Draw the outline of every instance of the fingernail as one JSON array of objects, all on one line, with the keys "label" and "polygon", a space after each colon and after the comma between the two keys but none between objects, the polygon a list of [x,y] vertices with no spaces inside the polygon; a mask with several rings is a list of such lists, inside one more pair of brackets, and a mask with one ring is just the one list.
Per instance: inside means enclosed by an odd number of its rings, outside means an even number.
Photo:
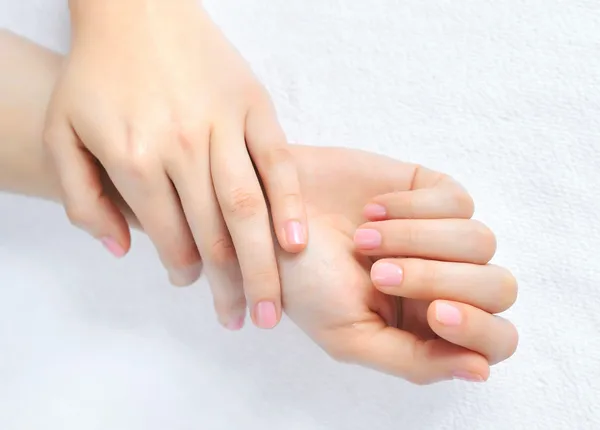
[{"label": "fingernail", "polygon": [[241,329],[244,325],[244,321],[245,319],[242,315],[242,317],[235,318],[229,321],[225,327],[230,330],[233,331],[237,331]]},{"label": "fingernail", "polygon": [[274,303],[266,301],[264,301],[257,304],[255,308],[255,316],[258,328],[269,329],[275,327],[277,320],[277,316],[276,309]]},{"label": "fingernail", "polygon": [[476,374],[465,371],[457,371],[453,373],[453,379],[466,381],[471,382],[483,382],[484,380],[481,376]]},{"label": "fingernail", "polygon": [[292,244],[297,245],[305,243],[304,230],[302,224],[298,221],[292,220],[294,221],[288,221],[285,227],[286,239],[288,244]]},{"label": "fingernail", "polygon": [[437,321],[444,325],[451,326],[457,326],[461,324],[462,318],[461,312],[456,307],[444,302],[440,302],[436,304],[436,317]]},{"label": "fingernail", "polygon": [[354,240],[355,244],[364,249],[374,249],[380,246],[382,241],[382,237],[380,233],[376,230],[370,229],[358,229],[354,236]]},{"label": "fingernail", "polygon": [[364,210],[364,214],[366,218],[371,219],[380,219],[385,217],[387,213],[386,208],[383,206],[378,204],[374,204],[370,203],[365,206]]},{"label": "fingernail", "polygon": [[172,284],[176,286],[187,286],[191,284],[197,280],[200,276],[202,268],[202,263],[200,262],[189,266],[184,268],[174,269],[169,269],[169,279]]},{"label": "fingernail", "polygon": [[106,249],[112,254],[116,257],[119,258],[123,257],[125,254],[125,250],[113,239],[109,237],[105,237],[101,239],[101,242]]},{"label": "fingernail", "polygon": [[396,286],[400,285],[403,279],[403,273],[402,269],[398,266],[391,263],[380,262],[375,264],[372,268],[371,274],[371,278],[374,283],[381,287],[389,287]]}]

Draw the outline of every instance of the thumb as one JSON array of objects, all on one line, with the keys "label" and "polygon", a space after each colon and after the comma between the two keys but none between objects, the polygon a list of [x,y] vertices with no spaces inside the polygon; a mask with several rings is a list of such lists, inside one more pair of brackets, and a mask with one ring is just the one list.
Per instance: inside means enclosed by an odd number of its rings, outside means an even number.
[{"label": "thumb", "polygon": [[73,224],[86,231],[101,242],[115,257],[123,257],[130,249],[131,239],[129,228],[125,218],[116,205],[105,193],[100,176],[101,168],[97,160],[82,144],[72,127],[66,121],[47,125],[44,135],[44,143],[57,171],[62,193],[62,200],[68,217]]}]

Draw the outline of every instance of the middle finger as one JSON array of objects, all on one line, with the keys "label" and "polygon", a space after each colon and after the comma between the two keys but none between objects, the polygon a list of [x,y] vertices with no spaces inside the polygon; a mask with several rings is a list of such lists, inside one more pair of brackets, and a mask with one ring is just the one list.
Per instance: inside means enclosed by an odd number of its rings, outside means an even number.
[{"label": "middle finger", "polygon": [[210,147],[210,155],[211,173],[216,194],[236,251],[242,273],[245,293],[250,306],[253,321],[259,328],[273,328],[279,321],[281,314],[281,288],[268,209],[251,160],[246,148],[243,131],[236,132],[239,126],[225,124],[213,130]]},{"label": "middle finger", "polygon": [[366,223],[360,226],[354,237],[354,242],[358,250],[365,255],[382,257],[389,256],[416,257],[445,261],[464,262],[479,264],[486,264],[494,255],[496,247],[495,237],[489,228],[477,221],[466,219],[437,219],[433,220],[411,219],[403,219]]}]

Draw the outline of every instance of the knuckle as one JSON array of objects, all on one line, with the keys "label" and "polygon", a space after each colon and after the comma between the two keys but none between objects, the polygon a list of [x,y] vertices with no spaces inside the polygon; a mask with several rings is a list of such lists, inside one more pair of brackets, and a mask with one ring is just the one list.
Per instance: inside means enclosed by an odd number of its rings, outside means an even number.
[{"label": "knuckle", "polygon": [[254,217],[260,212],[264,205],[264,198],[260,195],[242,188],[234,188],[229,194],[228,199],[227,197],[223,209],[229,215],[241,219],[246,219]]},{"label": "knuckle", "polygon": [[288,148],[284,145],[277,145],[277,146],[266,151],[263,158],[266,169],[281,168],[289,169],[291,168],[295,168],[293,161],[292,155]]},{"label": "knuckle", "polygon": [[478,248],[481,252],[481,260],[486,263],[490,261],[494,255],[496,251],[497,245],[496,237],[492,230],[480,221],[472,220],[471,221],[473,224],[475,232],[475,242]]},{"label": "knuckle", "polygon": [[214,264],[218,268],[228,267],[237,261],[237,257],[234,245],[229,237],[223,236],[215,240],[212,244],[210,248],[210,253],[209,258],[212,264]]},{"label": "knuckle", "polygon": [[241,82],[242,93],[246,98],[248,100],[252,102],[252,105],[260,105],[270,107],[272,103],[272,100],[264,86],[255,80],[250,80],[252,81]]},{"label": "knuckle", "polygon": [[434,297],[438,296],[439,285],[444,281],[444,277],[442,273],[441,274],[439,265],[432,261],[426,260],[419,260],[418,269],[416,269],[418,278],[416,281],[416,285],[418,285],[419,290],[422,294],[423,297]]},{"label": "knuckle", "polygon": [[507,348],[505,360],[513,356],[516,352],[518,347],[519,341],[519,335],[517,329],[513,327],[511,331],[510,339],[507,344]]},{"label": "knuckle", "polygon": [[516,279],[512,273],[508,269],[503,269],[502,284],[502,294],[505,299],[502,304],[503,310],[507,310],[514,305],[517,299],[518,293],[518,283]]},{"label": "knuckle", "polygon": [[143,151],[129,150],[132,148],[128,148],[127,150],[120,152],[115,151],[110,159],[110,164],[114,165],[119,170],[134,180],[144,180],[150,177],[151,166],[150,165],[149,155],[142,152]]},{"label": "knuckle", "polygon": [[456,204],[457,216],[459,216],[467,219],[473,217],[475,208],[473,199],[465,190],[458,188],[454,193],[452,198]]},{"label": "knuckle", "polygon": [[432,383],[431,378],[419,373],[413,373],[408,375],[404,376],[404,379],[410,383],[414,385],[421,386],[426,386],[431,384]]},{"label": "knuckle", "polygon": [[280,198],[284,206],[288,208],[297,208],[301,207],[302,203],[302,197],[299,192],[286,192],[288,193],[283,193],[283,194]]},{"label": "knuckle", "polygon": [[336,341],[333,345],[328,346],[327,353],[335,362],[349,364],[353,362],[353,356],[349,348],[345,344],[341,343],[339,345]]},{"label": "knuckle", "polygon": [[169,265],[172,270],[185,271],[200,270],[202,263],[199,253],[194,241],[182,239],[176,243],[171,243],[167,245],[167,250],[172,251],[167,254],[172,257]]},{"label": "knuckle", "polygon": [[78,204],[66,204],[65,207],[65,211],[67,216],[71,223],[75,226],[86,230],[90,227],[94,220],[94,214],[92,210],[88,207],[84,205]]},{"label": "knuckle", "polygon": [[[244,289],[251,294],[255,294],[258,292],[263,292],[280,291],[279,285],[280,281],[278,272],[276,269],[272,270],[266,269],[264,270],[255,270],[244,276]],[[271,297],[275,295],[271,293]]]},{"label": "knuckle", "polygon": [[110,149],[112,149],[106,156],[110,163],[125,174],[134,179],[139,179],[143,180],[149,178],[151,173],[152,159],[152,150],[150,142],[132,131],[129,130],[125,139],[122,144]]},{"label": "knuckle", "polygon": [[181,152],[185,155],[189,157],[194,157],[198,152],[201,141],[202,142],[208,138],[208,136],[203,136],[202,133],[193,132],[185,129],[180,128],[175,134],[174,144],[176,149]]},{"label": "knuckle", "polygon": [[519,334],[515,326],[509,321],[500,316],[495,316],[508,326],[503,338],[502,344],[497,346],[495,353],[489,357],[490,363],[493,365],[508,359],[516,353],[519,343]]},{"label": "knuckle", "polygon": [[415,194],[410,192],[396,192],[391,196],[398,202],[400,206],[405,208],[407,218],[412,219],[418,218],[419,208],[419,202],[415,198]]},{"label": "knuckle", "polygon": [[407,249],[420,249],[421,239],[420,229],[418,225],[413,223],[407,223],[405,230],[405,235],[406,245]]}]

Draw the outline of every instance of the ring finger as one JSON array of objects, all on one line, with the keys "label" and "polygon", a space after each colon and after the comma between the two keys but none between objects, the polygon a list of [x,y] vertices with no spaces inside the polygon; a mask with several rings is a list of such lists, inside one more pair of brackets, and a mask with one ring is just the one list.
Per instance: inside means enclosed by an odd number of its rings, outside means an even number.
[{"label": "ring finger", "polygon": [[171,182],[159,161],[153,159],[135,160],[126,159],[104,163],[108,174],[125,201],[137,217],[141,225],[157,248],[161,260],[168,271],[171,283],[182,286],[191,284],[199,278],[201,270],[201,262],[199,254],[176,192]]},{"label": "ring finger", "polygon": [[419,300],[430,301],[436,299],[454,300],[480,308],[487,312],[496,313],[505,311],[515,302],[517,295],[517,282],[509,271],[501,267],[489,264],[483,265],[408,258],[382,259],[373,264],[371,271],[371,278],[375,286],[382,292],[386,294]]}]

